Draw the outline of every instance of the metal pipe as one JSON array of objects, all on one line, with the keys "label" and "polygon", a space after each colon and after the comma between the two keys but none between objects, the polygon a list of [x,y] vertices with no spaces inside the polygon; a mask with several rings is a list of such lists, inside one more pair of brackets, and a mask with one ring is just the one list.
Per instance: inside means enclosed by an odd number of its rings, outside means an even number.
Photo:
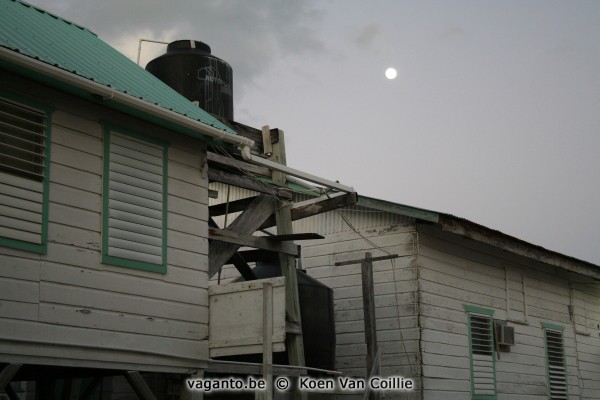
[{"label": "metal pipe", "polygon": [[154,115],[167,121],[192,130],[199,134],[224,141],[224,142],[239,146],[253,146],[255,142],[250,139],[226,132],[177,113],[147,102],[143,100],[64,70],[34,59],[28,56],[20,54],[8,49],[0,47],[0,58],[20,67],[44,74],[47,76],[97,95],[105,99],[110,99],[120,104],[128,106],[140,111]]},{"label": "metal pipe", "polygon": [[169,42],[159,41],[147,39],[139,39],[138,49],[137,58],[137,63],[139,66],[140,62],[141,50],[142,46],[142,42],[147,42],[163,44],[169,44]]},{"label": "metal pipe", "polygon": [[326,179],[289,167],[285,165],[281,164],[252,155],[248,146],[244,146],[241,150],[241,154],[245,160],[258,165],[264,166],[277,171],[314,183],[327,187],[348,193],[354,192],[354,188],[343,185],[337,182],[330,181]]}]

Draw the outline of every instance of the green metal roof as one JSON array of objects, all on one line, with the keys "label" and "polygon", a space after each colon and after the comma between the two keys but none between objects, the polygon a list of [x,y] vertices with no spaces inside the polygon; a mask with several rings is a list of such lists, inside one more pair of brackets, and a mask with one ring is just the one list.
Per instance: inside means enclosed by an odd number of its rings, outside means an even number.
[{"label": "green metal roof", "polygon": [[232,130],[203,110],[195,105],[138,65],[100,39],[89,30],[24,2],[13,0],[0,0],[0,46],[67,71],[113,89],[185,116],[189,118],[224,131],[236,134]]}]

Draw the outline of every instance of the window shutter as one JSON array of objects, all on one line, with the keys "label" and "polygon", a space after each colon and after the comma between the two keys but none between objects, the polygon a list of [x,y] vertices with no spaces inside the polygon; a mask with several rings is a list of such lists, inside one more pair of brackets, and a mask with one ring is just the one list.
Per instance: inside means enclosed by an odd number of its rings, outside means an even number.
[{"label": "window shutter", "polygon": [[110,132],[110,142],[108,172],[108,207],[107,214],[106,254],[111,257],[155,265],[164,265],[165,226],[166,222],[164,216],[166,188],[165,179],[165,147],[116,132]]},{"label": "window shutter", "polygon": [[471,351],[472,363],[473,395],[495,395],[494,361],[494,347],[493,326],[492,319],[486,316],[470,314],[469,318],[470,328]]},{"label": "window shutter", "polygon": [[567,388],[567,379],[564,352],[563,333],[560,331],[549,329],[544,329],[547,355],[547,368],[550,400],[561,399],[568,399]]},{"label": "window shutter", "polygon": [[48,140],[46,135],[47,113],[0,97],[0,237],[15,241],[25,242],[41,245],[45,242],[43,230],[44,222],[44,203],[45,197],[46,163]]}]

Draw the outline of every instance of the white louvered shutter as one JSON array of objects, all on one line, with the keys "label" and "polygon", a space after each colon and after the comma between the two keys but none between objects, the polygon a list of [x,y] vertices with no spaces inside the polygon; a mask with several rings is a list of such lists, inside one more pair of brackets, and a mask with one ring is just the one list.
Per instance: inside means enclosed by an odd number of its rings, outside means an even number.
[{"label": "white louvered shutter", "polygon": [[108,222],[108,256],[158,265],[163,264],[163,235],[164,217],[163,210],[165,205],[163,201],[164,189],[164,147],[111,131],[109,165]]},{"label": "white louvered shutter", "polygon": [[567,399],[567,380],[564,353],[563,335],[562,332],[549,329],[545,329],[545,336],[547,355],[548,378],[550,397],[551,400]]},{"label": "white louvered shutter", "polygon": [[485,316],[470,314],[470,321],[471,341],[472,359],[473,395],[495,395],[494,361],[494,344],[492,319]]},{"label": "white louvered shutter", "polygon": [[46,113],[5,99],[0,99],[0,237],[37,244],[42,244],[43,209],[44,193],[44,182],[46,178],[45,159],[47,155],[46,120]]}]

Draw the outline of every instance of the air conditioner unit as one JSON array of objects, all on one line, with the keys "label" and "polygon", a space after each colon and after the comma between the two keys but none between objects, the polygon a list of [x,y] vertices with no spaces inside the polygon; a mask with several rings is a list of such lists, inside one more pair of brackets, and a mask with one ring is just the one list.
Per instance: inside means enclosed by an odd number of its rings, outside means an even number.
[{"label": "air conditioner unit", "polygon": [[497,344],[502,345],[506,345],[510,346],[514,345],[514,327],[509,326],[501,324],[495,324],[495,337]]}]

